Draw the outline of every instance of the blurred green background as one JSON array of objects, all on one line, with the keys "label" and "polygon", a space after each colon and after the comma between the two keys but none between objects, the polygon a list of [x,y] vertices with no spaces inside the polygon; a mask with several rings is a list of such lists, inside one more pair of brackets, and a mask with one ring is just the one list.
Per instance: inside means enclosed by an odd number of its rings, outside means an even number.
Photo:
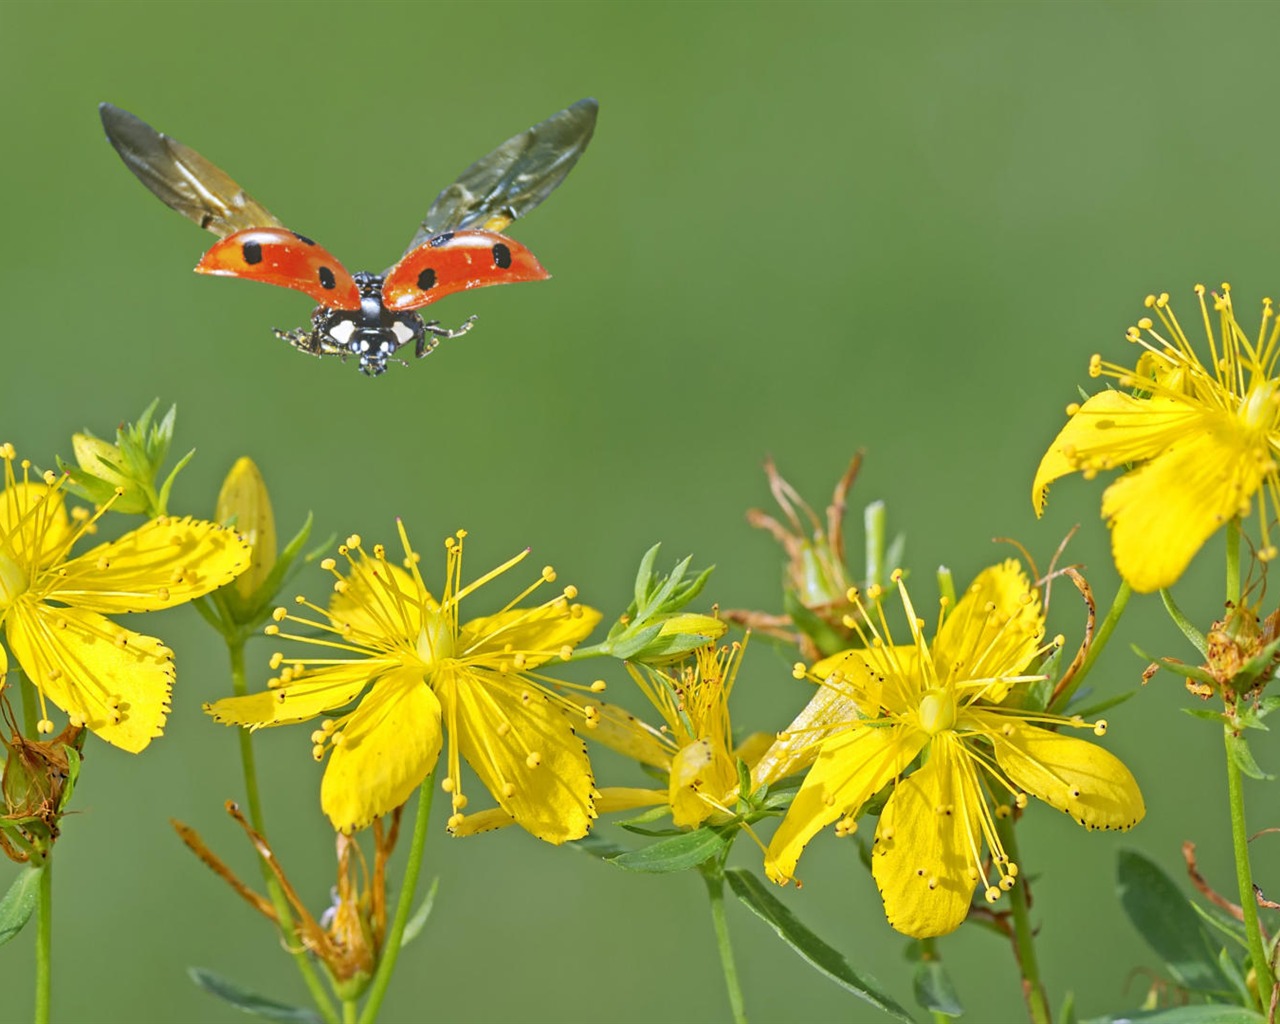
[{"label": "blurred green background", "polygon": [[[1062,482],[1042,523],[1029,507],[1031,476],[1095,350],[1127,357],[1122,337],[1148,291],[1169,289],[1191,321],[1191,285],[1231,279],[1246,328],[1275,277],[1277,7],[1265,4],[133,3],[0,5],[5,399],[3,438],[44,466],[85,426],[104,436],[154,398],[179,404],[179,449],[198,448],[173,507],[206,515],[233,459],[250,453],[268,477],[282,534],[313,510],[318,531],[392,541],[397,514],[436,567],[439,538],[465,525],[472,575],[528,545],[610,615],[624,606],[637,558],[650,543],[718,566],[708,597],[726,607],[779,608],[780,553],[742,515],[769,500],[760,465],[766,454],[819,506],[855,448],[869,452],[852,504],[885,498],[924,607],[939,563],[965,581],[1006,552],[991,537],[1018,537],[1044,562],[1072,524],[1084,524],[1070,551],[1106,602],[1115,586],[1094,483]],[[93,742],[57,859],[54,1017],[66,1021],[232,1021],[237,1013],[193,988],[183,970],[200,964],[275,998],[305,1002],[299,981],[265,924],[178,844],[167,819],[188,821],[248,879],[258,873],[221,802],[241,795],[235,737],[198,710],[229,687],[222,647],[188,608],[130,623],[163,636],[178,652],[175,704],[165,737],[137,758]],[[156,202],[125,170],[102,136],[95,105],[110,99],[210,156],[291,227],[317,238],[353,269],[380,269],[400,252],[436,191],[496,143],[586,94],[602,103],[595,143],[563,189],[515,231],[555,274],[552,282],[453,296],[432,311],[450,325],[479,313],[475,332],[379,379],[292,351],[268,332],[306,323],[311,303],[296,293],[189,273],[212,238]],[[698,878],[633,876],[513,831],[449,841],[440,805],[426,874],[443,878],[429,932],[407,951],[385,1007],[386,1021],[681,1021],[728,1019],[709,919]],[[1113,894],[1116,851],[1133,844],[1176,873],[1183,839],[1197,841],[1208,879],[1231,890],[1220,741],[1214,728],[1180,713],[1191,700],[1173,677],[1160,677],[1112,715],[1107,745],[1127,760],[1144,786],[1149,818],[1131,835],[1089,834],[1043,805],[1030,812],[1021,843],[1052,1001],[1073,990],[1083,1016],[1138,1002],[1150,956],[1124,921]],[[803,859],[804,889],[782,893],[805,921],[908,1004],[911,972],[851,846],[824,835]],[[305,727],[257,737],[272,836],[281,858],[318,913],[326,903],[333,861]],[[730,916],[753,1020],[874,1021],[884,1018],[811,972],[738,905]],[[966,930],[940,945],[974,1021],[1023,1015],[1009,948],[990,933]],[[808,694],[787,672],[790,653],[754,643],[735,696],[740,729],[778,729]],[[1190,657],[1152,599],[1139,599],[1093,682],[1106,694],[1136,688],[1144,661],[1127,646]],[[1205,625],[1221,608],[1220,556],[1211,544],[1178,590],[1187,612]],[[32,936],[23,934],[0,955],[7,1019],[29,1013]],[[1078,636],[1078,610],[1061,600],[1056,627]],[[1276,825],[1274,800],[1255,802],[1252,826]],[[1280,889],[1272,857],[1261,855],[1259,882]],[[260,685],[271,645],[250,648]],[[745,841],[736,862],[760,867]]]}]

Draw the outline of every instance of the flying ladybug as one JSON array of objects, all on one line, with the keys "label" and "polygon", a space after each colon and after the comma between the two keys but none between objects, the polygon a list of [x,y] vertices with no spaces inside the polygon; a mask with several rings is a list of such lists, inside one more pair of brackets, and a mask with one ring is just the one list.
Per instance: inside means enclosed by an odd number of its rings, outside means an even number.
[{"label": "flying ladybug", "polygon": [[545,200],[575,165],[593,136],[598,103],[587,97],[513,137],[471,165],[435,199],[399,261],[381,273],[351,273],[321,245],[289,229],[211,161],[118,107],[102,102],[99,112],[108,138],[128,168],[163,202],[220,238],[194,268],[199,273],[245,278],[302,291],[317,301],[309,329],[274,330],[277,337],[314,356],[356,357],[363,374],[380,376],[390,360],[409,365],[395,354],[412,341],[417,358],[427,355],[443,339],[456,338],[471,329],[474,315],[452,330],[415,312],[449,294],[483,286],[547,279],[549,275],[527,247],[500,232]]}]

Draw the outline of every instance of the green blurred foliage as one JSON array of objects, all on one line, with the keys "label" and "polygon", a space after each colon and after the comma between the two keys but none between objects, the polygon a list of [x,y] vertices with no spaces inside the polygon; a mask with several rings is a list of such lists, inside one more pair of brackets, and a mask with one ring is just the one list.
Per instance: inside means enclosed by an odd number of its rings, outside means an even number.
[{"label": "green blurred foliage", "polygon": [[[1115,586],[1094,483],[1061,482],[1042,523],[1030,511],[1030,479],[1096,349],[1127,357],[1123,336],[1146,292],[1167,289],[1190,311],[1191,285],[1231,279],[1243,323],[1275,279],[1274,49],[1280,9],[1264,4],[11,3],[0,6],[4,223],[0,255],[7,380],[3,438],[44,467],[85,427],[103,437],[154,399],[179,405],[178,449],[198,448],[174,491],[173,511],[211,514],[222,475],[244,453],[263,469],[284,531],[314,510],[317,531],[392,542],[398,514],[437,571],[440,538],[464,525],[475,573],[528,545],[610,615],[626,604],[637,559],[652,543],[718,567],[705,596],[725,606],[779,609],[780,554],[742,520],[745,507],[765,504],[764,455],[818,505],[857,446],[869,450],[853,505],[883,497],[920,581],[946,563],[962,583],[1009,550],[989,538],[1018,537],[1044,561],[1074,522],[1085,526],[1069,550],[1106,602]],[[165,737],[139,758],[91,743],[55,865],[55,1018],[63,1020],[224,1021],[234,1013],[194,988],[184,969],[202,965],[276,999],[306,999],[268,928],[179,845],[166,820],[188,821],[248,879],[258,874],[221,801],[240,794],[235,736],[198,711],[228,689],[224,652],[196,616],[183,609],[141,621],[177,651],[175,706]],[[555,274],[551,282],[450,297],[434,311],[448,326],[479,313],[474,332],[374,381],[335,361],[308,359],[269,334],[307,322],[311,304],[297,293],[189,273],[211,239],[144,192],[104,141],[95,105],[109,99],[205,153],[292,227],[318,239],[355,271],[392,263],[438,189],[502,139],[586,94],[602,102],[592,148],[560,192],[514,231]],[[450,842],[439,821],[427,856],[443,883],[428,931],[405,955],[385,1008],[385,1020],[688,1021],[728,1017],[705,900],[696,877],[644,877],[547,847],[515,831]],[[1032,807],[1021,842],[1052,1002],[1072,988],[1081,1019],[1138,1001],[1128,971],[1152,958],[1124,921],[1112,883],[1117,851],[1132,843],[1180,878],[1178,844],[1195,839],[1209,880],[1232,889],[1218,732],[1177,710],[1191,699],[1165,675],[1112,714],[1107,746],[1128,760],[1145,789],[1149,817],[1132,836],[1090,835],[1046,807]],[[814,930],[906,1003],[912,974],[852,845],[826,837],[803,860],[804,890],[778,893]],[[324,906],[334,864],[305,727],[258,735],[270,833],[296,884]],[[729,909],[754,1021],[884,1019],[810,971],[741,906]],[[973,1020],[1013,1019],[1023,1012],[1008,947],[978,930],[939,944]],[[754,643],[734,696],[739,729],[778,729],[806,698],[784,652]],[[1178,592],[1184,610],[1204,625],[1220,610],[1219,547],[1209,545]],[[1190,656],[1152,599],[1135,600],[1122,637],[1149,651]],[[2,951],[0,979],[15,1020],[26,1016],[32,946],[22,937]],[[1091,680],[1103,694],[1136,687],[1143,662],[1117,642]],[[1079,610],[1062,587],[1055,627],[1078,637]],[[1280,890],[1273,859],[1261,858],[1259,883]],[[1253,826],[1273,825],[1274,803],[1257,802]],[[250,645],[259,685],[271,645]],[[744,843],[734,863],[760,867]]]}]

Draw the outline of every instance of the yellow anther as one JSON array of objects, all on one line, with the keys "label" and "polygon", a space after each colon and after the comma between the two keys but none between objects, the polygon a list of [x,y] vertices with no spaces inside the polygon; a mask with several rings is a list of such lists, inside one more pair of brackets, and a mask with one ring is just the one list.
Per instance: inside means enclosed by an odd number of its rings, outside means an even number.
[{"label": "yellow anther", "polygon": [[37,731],[41,734],[51,734],[54,729],[54,723],[48,719],[40,719],[37,724]]},{"label": "yellow anther", "polygon": [[455,793],[452,797],[452,806],[455,811],[462,811],[468,806],[468,799],[465,794],[459,793]]},{"label": "yellow anther", "polygon": [[280,631],[279,626],[275,624],[269,624],[264,629],[264,635],[271,636],[278,635]]},{"label": "yellow anther", "polygon": [[516,794],[517,788],[513,782],[506,782],[502,787],[502,794],[504,798],[510,799]]},{"label": "yellow anther", "polygon": [[539,767],[542,762],[542,755],[536,751],[531,751],[525,760],[526,766],[531,769],[535,769]]},{"label": "yellow anther", "polygon": [[331,557],[327,557],[321,561],[320,565],[321,569],[328,571],[332,571],[336,569],[336,560]]},{"label": "yellow anther", "polygon": [[1094,734],[1100,737],[1106,734],[1108,726],[1107,721],[1101,719],[1094,723],[1093,730]]},{"label": "yellow anther", "polygon": [[444,793],[454,793],[456,786],[455,780],[451,777],[445,777],[441,782],[441,788]]},{"label": "yellow anther", "polygon": [[272,610],[272,619],[276,622],[280,622],[287,618],[288,614],[287,607],[279,606]]},{"label": "yellow anther", "polygon": [[322,744],[316,743],[312,748],[312,756],[314,760],[318,762],[323,760],[325,749]]},{"label": "yellow anther", "polygon": [[362,543],[362,539],[360,535],[354,533],[346,539],[345,545],[350,549],[359,549]]},{"label": "yellow anther", "polygon": [[541,578],[546,582],[554,582],[556,578],[556,573],[553,567],[549,565],[542,567],[541,574]]},{"label": "yellow anther", "polygon": [[604,679],[597,679],[591,683],[590,690],[595,693],[605,692],[607,685]]},{"label": "yellow anther", "polygon": [[448,818],[447,823],[447,827],[450,829],[456,829],[461,826],[461,825],[465,819],[463,814],[459,813],[455,813]]}]

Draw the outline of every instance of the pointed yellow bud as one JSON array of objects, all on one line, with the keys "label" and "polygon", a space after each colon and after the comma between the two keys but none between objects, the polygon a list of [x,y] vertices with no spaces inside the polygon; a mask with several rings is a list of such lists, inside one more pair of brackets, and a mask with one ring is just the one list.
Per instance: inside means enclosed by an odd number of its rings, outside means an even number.
[{"label": "pointed yellow bud", "polygon": [[275,565],[277,558],[277,543],[273,512],[265,482],[255,463],[249,457],[241,457],[235,463],[225,479],[218,497],[215,516],[218,522],[233,526],[252,548],[252,560],[248,569],[235,579],[235,587],[240,596],[247,599],[260,587]]}]

